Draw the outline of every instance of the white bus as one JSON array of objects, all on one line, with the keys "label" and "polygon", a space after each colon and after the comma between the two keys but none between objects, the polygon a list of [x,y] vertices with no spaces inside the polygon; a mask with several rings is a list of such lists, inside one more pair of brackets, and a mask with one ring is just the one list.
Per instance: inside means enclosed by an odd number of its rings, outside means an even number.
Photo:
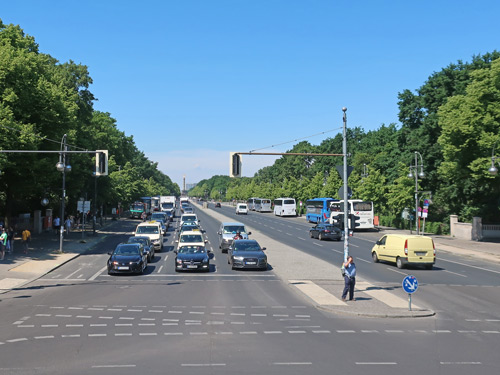
[{"label": "white bus", "polygon": [[274,200],[274,215],[279,216],[296,216],[296,202],[294,198],[278,198]]},{"label": "white bus", "polygon": [[260,198],[254,197],[250,198],[249,198],[247,202],[249,212],[250,211],[255,211],[255,201]]},{"label": "white bus", "polygon": [[269,199],[264,199],[258,198],[256,199],[255,200],[255,211],[260,212],[272,212],[272,207],[271,200]]},{"label": "white bus", "polygon": [[[349,229],[374,229],[374,220],[373,201],[364,201],[357,199],[353,200],[348,200],[349,209],[349,213],[359,217],[358,223],[360,224],[358,227]],[[330,205],[331,215],[329,220],[330,224],[334,224],[338,215],[344,213],[343,200],[337,201],[339,202],[334,202]]]}]

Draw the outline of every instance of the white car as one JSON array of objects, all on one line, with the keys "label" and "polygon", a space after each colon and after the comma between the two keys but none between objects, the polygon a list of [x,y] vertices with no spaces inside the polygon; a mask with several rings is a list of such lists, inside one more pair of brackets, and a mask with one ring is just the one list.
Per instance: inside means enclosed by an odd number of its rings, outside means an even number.
[{"label": "white car", "polygon": [[178,241],[177,239],[176,241],[178,245],[177,247],[178,249],[184,246],[195,246],[204,247],[205,245],[208,241],[204,239],[202,233],[199,231],[186,231],[182,233],[181,234]]},{"label": "white car", "polygon": [[238,203],[236,207],[236,214],[247,214],[248,212],[248,208],[247,204],[242,203]]},{"label": "white car", "polygon": [[145,236],[149,237],[151,241],[153,246],[160,252],[163,248],[163,235],[161,225],[161,223],[156,221],[150,221],[148,222],[143,222],[138,225],[134,234],[136,236]]}]

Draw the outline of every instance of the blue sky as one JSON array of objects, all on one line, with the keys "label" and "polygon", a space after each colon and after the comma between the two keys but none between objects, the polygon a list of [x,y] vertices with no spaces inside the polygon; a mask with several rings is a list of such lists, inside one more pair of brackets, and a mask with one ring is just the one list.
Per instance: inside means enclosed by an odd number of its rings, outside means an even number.
[{"label": "blue sky", "polygon": [[[184,0],[142,1],[110,0],[88,1],[56,0],[50,1],[25,0],[2,2],[0,17],[5,24],[19,24],[27,34],[34,36],[42,52],[50,54],[61,62],[71,60],[88,66],[93,82],[91,90],[98,99],[94,108],[110,113],[117,120],[118,128],[133,137],[138,147],[181,187],[183,174],[188,182],[196,182],[216,174],[229,174],[229,151],[247,151],[331,130],[335,131],[308,139],[313,145],[334,136],[342,125],[342,107],[348,107],[348,126],[374,130],[383,124],[398,123],[397,94],[405,89],[415,90],[423,84],[429,75],[458,60],[470,61],[472,56],[500,49],[500,3],[496,0],[373,1],[299,0]],[[273,158],[260,156],[243,156],[243,174],[251,176],[259,169],[272,163]],[[269,152],[285,152],[291,144],[268,149]]]}]

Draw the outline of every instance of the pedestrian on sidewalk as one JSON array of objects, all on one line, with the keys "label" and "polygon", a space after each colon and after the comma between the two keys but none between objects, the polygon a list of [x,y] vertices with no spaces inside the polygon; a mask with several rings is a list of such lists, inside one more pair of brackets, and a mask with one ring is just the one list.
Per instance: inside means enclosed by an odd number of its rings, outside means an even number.
[{"label": "pedestrian on sidewalk", "polygon": [[56,215],[53,222],[55,234],[59,234],[59,232],[61,229],[61,219],[57,216]]},{"label": "pedestrian on sidewalk", "polygon": [[72,227],[72,222],[69,216],[68,216],[65,222],[65,228],[67,235],[69,235],[71,227]]},{"label": "pedestrian on sidewalk", "polygon": [[10,252],[10,254],[14,252],[14,240],[15,232],[11,225],[7,231],[7,238],[6,249],[9,254]]},{"label": "pedestrian on sidewalk", "polygon": [[5,255],[5,251],[7,240],[7,234],[5,228],[2,228],[2,232],[0,236],[0,260],[3,260]]},{"label": "pedestrian on sidewalk", "polygon": [[355,301],[354,294],[355,281],[356,273],[356,267],[352,256],[348,256],[346,261],[343,265],[345,272],[344,278],[345,282],[345,286],[342,295],[342,300],[345,301],[349,291],[349,301]]},{"label": "pedestrian on sidewalk", "polygon": [[28,254],[28,251],[29,243],[31,240],[31,235],[30,231],[26,228],[22,233],[22,241],[25,255],[26,254]]}]

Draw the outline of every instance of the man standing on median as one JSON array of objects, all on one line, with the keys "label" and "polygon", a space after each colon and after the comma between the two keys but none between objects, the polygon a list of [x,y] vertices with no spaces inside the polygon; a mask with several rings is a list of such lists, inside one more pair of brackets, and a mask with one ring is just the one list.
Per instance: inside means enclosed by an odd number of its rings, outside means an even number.
[{"label": "man standing on median", "polygon": [[345,277],[344,275],[345,282],[345,286],[342,295],[342,300],[345,301],[349,291],[349,301],[355,301],[354,294],[355,281],[356,273],[356,267],[353,261],[353,256],[348,256],[346,261],[343,265],[345,269]]}]

